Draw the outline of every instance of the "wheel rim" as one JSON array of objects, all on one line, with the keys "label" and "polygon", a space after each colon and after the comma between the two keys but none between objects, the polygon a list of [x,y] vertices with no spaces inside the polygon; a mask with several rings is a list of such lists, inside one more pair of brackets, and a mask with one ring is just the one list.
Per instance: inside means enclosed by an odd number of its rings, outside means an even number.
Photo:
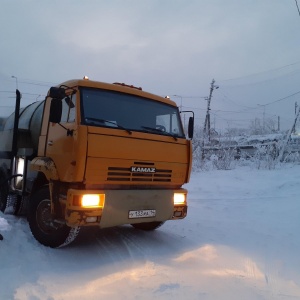
[{"label": "wheel rim", "polygon": [[39,204],[36,211],[36,220],[40,230],[47,234],[55,230],[55,229],[52,224],[51,210],[51,206],[49,198],[44,200],[42,200]]}]

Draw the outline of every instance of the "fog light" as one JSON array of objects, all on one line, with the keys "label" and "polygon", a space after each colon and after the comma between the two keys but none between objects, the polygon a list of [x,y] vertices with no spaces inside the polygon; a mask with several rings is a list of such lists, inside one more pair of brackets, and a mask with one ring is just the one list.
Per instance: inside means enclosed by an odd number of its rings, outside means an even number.
[{"label": "fog light", "polygon": [[175,211],[174,213],[174,217],[181,217],[182,216],[182,212],[180,211]]},{"label": "fog light", "polygon": [[97,221],[97,217],[96,216],[94,217],[87,217],[86,220],[87,223],[93,223]]},{"label": "fog light", "polygon": [[174,193],[174,205],[180,205],[185,204],[186,200],[185,202],[185,194],[181,193]]}]

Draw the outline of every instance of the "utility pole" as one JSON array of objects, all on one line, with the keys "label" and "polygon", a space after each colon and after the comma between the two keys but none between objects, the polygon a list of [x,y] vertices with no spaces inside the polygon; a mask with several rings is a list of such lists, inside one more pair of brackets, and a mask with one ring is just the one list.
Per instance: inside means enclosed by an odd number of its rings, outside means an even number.
[{"label": "utility pole", "polygon": [[[295,104],[295,117],[297,113],[297,109],[298,105],[296,101]],[[293,133],[296,133],[297,120],[294,127],[294,129]]]},{"label": "utility pole", "polygon": [[215,85],[215,81],[216,80],[212,79],[210,90],[210,93],[208,98],[205,98],[206,101],[207,99],[207,109],[206,116],[205,120],[203,133],[202,148],[202,159],[203,161],[205,157],[205,153],[204,146],[205,148],[205,143],[206,135],[208,138],[208,142],[210,142],[210,105],[212,97],[212,94],[214,89],[218,89],[220,87]]},{"label": "utility pole", "polygon": [[266,124],[265,119],[265,114],[266,108],[265,110],[266,104],[265,105],[261,104],[257,104],[258,106],[263,107],[263,120],[262,118],[263,122],[262,134],[265,134],[265,122]]},{"label": "utility pole", "polygon": [[206,98],[207,102],[207,109],[205,121],[204,128],[204,133],[207,134],[209,143],[210,141],[211,126],[210,117],[210,105],[212,97],[212,94],[214,89],[218,89],[220,87],[215,85],[215,80],[213,79],[211,83],[210,92],[210,93],[208,98]]},{"label": "utility pole", "polygon": [[296,113],[294,121],[292,128],[291,128],[286,136],[284,143],[281,146],[280,153],[279,151],[278,161],[282,162],[284,158],[284,153],[289,140],[291,136],[291,133],[294,132],[294,129],[296,125],[298,118],[300,114],[300,107]]},{"label": "utility pole", "polygon": [[297,0],[295,0],[295,1],[299,15],[300,17],[300,12]]}]

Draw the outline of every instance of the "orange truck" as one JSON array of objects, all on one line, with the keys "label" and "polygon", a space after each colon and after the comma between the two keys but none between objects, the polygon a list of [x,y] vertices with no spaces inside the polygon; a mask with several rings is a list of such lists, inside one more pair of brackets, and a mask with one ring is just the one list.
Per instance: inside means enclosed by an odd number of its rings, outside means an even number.
[{"label": "orange truck", "polygon": [[44,101],[33,103],[24,108],[20,108],[21,93],[16,91],[16,112],[4,120],[0,133],[0,210],[5,213],[26,214],[32,234],[43,245],[55,248],[66,245],[73,241],[83,226],[97,226],[104,228],[130,224],[135,228],[143,230],[154,230],[168,220],[184,219],[187,214],[187,190],[181,187],[189,181],[192,164],[192,142],[194,119],[192,111],[188,124],[187,134],[185,135],[178,108],[172,100],[143,91],[139,88],[121,83],[111,84],[84,79],[78,80],[70,80],[50,89]]}]

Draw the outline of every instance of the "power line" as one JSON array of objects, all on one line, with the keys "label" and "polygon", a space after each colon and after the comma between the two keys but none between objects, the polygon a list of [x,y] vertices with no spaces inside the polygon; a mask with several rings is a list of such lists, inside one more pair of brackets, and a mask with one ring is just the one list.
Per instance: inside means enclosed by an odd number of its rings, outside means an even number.
[{"label": "power line", "polygon": [[[267,73],[276,71],[289,67],[299,64],[300,64],[300,61],[299,61],[286,65],[272,69],[255,73],[242,76],[233,78],[225,79],[217,81],[221,83],[223,82],[232,81],[236,80],[250,77]],[[294,0],[296,1],[298,0]]]},{"label": "power line", "polygon": [[275,101],[264,104],[261,104],[264,106],[269,105],[274,103],[279,102],[291,97],[300,93],[300,91],[296,92],[283,98],[276,100]]},{"label": "power line", "polygon": [[[296,92],[292,94],[276,100],[265,104],[261,104],[261,106],[265,106],[269,105],[285,100],[298,94],[300,94],[300,91],[299,91],[297,92]],[[249,110],[256,110],[260,107],[250,107],[244,106],[247,107],[243,110],[239,111],[227,111],[217,110],[223,112],[240,113],[248,113]]]},{"label": "power line", "polygon": [[188,109],[192,109],[197,110],[206,111],[206,109],[197,107],[185,106],[183,104],[183,108]]},{"label": "power line", "polygon": [[[42,81],[31,79],[24,79],[20,78],[22,79],[17,78],[19,79],[18,82],[19,83],[34,85],[41,86],[50,86],[58,84],[53,82]],[[0,81],[9,81],[10,83],[11,79],[4,78],[0,78]]]},{"label": "power line", "polygon": [[54,84],[49,83],[45,84],[47,83],[40,83],[25,81],[19,81],[19,83],[27,84],[29,85],[44,86],[48,87],[52,85]]},{"label": "power line", "polygon": [[[244,110],[242,111],[233,111],[219,110],[220,109],[214,111],[216,114],[216,112],[229,113],[249,113],[249,112]],[[253,107],[252,109],[254,109]]]},{"label": "power line", "polygon": [[[288,76],[293,76],[297,75],[300,71],[300,69],[297,69],[284,74],[277,74],[273,73],[274,75],[265,79],[257,77],[260,74],[255,74],[243,77],[241,77],[233,79],[225,80],[224,82],[230,81],[234,83],[221,85],[222,88],[228,88],[247,87],[261,85],[268,83],[269,83],[280,80],[281,78],[285,78]],[[249,77],[249,80],[245,81],[246,80],[240,81],[238,80],[243,79],[247,77]]]},{"label": "power line", "polygon": [[225,97],[223,99],[228,101],[234,104],[235,105],[245,108],[252,108],[250,107],[245,105],[239,104],[234,101],[231,99],[226,95],[220,91],[220,93]]}]

